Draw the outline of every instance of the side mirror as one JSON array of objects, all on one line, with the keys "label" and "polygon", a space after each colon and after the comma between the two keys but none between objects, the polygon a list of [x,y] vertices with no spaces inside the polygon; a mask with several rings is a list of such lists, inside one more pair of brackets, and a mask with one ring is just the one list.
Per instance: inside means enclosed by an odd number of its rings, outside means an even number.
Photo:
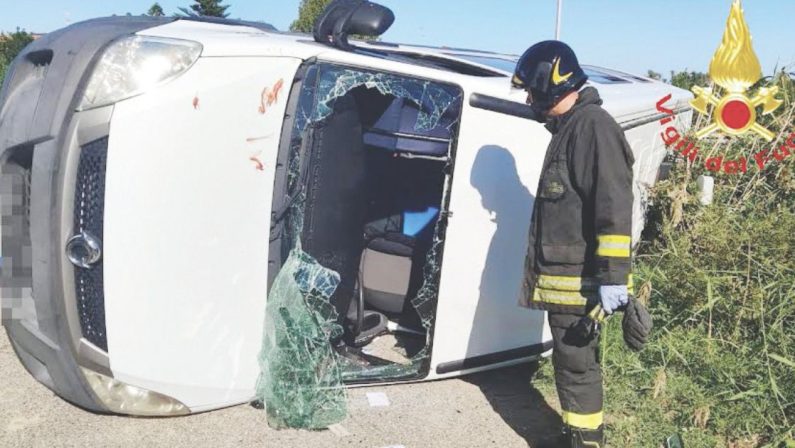
[{"label": "side mirror", "polygon": [[326,7],[315,23],[313,31],[315,41],[324,44],[331,44],[343,50],[349,51],[353,48],[348,42],[348,35],[353,34],[379,37],[390,28],[395,19],[394,13],[387,7],[364,0],[335,0]]}]

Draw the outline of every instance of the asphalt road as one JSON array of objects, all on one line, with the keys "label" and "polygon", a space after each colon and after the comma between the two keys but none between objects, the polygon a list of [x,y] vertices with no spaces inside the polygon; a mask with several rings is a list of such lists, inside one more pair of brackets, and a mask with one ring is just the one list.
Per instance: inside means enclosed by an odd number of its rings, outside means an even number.
[{"label": "asphalt road", "polygon": [[[545,399],[529,382],[532,366],[508,368],[457,379],[406,385],[354,389],[349,391],[349,417],[334,431],[271,430],[267,425],[265,412],[248,405],[179,418],[150,419],[95,415],[68,404],[32,378],[18,361],[3,329],[0,333],[0,447],[265,447],[296,448],[312,447],[421,448],[444,447],[525,447],[557,431],[560,423],[554,398]],[[384,392],[390,401],[387,407],[371,407],[366,394]]]}]

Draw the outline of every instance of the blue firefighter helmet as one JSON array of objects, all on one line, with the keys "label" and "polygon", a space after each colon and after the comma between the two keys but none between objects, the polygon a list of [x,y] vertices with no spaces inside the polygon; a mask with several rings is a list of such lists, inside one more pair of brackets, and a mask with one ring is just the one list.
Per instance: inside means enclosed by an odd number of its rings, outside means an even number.
[{"label": "blue firefighter helmet", "polygon": [[531,47],[520,57],[512,81],[514,87],[526,90],[531,94],[531,107],[538,112],[543,113],[548,111],[563,97],[570,92],[577,90],[584,84],[588,77],[580,66],[573,50],[565,43],[555,40],[541,41]]}]

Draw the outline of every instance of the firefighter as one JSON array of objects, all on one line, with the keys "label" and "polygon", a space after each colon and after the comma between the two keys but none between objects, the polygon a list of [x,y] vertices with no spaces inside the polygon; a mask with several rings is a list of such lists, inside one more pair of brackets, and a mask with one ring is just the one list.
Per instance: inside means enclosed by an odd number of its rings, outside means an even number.
[{"label": "firefighter", "polygon": [[583,318],[599,305],[609,315],[628,304],[631,287],[631,231],[633,200],[633,155],[620,127],[604,109],[598,91],[592,86],[583,87],[587,77],[570,47],[561,41],[544,41],[530,47],[519,61],[511,84],[528,92],[528,103],[552,135],[543,166],[533,211],[521,302],[523,306],[547,311],[554,343],[552,359],[557,389],[562,409],[563,431],[552,446],[573,447],[604,447],[605,441],[603,431],[603,392],[598,330],[586,335],[576,329]]}]

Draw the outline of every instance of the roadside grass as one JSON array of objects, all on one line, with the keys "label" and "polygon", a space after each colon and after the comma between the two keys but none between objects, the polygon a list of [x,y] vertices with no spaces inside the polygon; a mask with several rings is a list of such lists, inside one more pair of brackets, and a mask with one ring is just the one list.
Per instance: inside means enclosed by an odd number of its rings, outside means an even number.
[{"label": "roadside grass", "polygon": [[[623,344],[620,316],[612,319],[605,325],[602,348],[608,442],[617,447],[660,447],[667,436],[680,433],[687,448],[702,447],[795,447],[795,255],[795,150],[781,162],[773,160],[762,171],[750,166],[746,174],[705,173],[702,158],[697,165],[676,159],[670,178],[654,187],[645,234],[636,256],[634,271],[638,285],[645,285],[637,295],[648,304],[656,322],[653,336],[643,353],[632,353]],[[780,148],[794,131],[795,90],[789,77],[781,75],[769,82],[780,85],[785,103],[773,117],[763,117],[764,123],[779,134],[772,144],[751,135],[731,139],[720,136],[700,141],[706,156],[721,155],[728,159],[746,157],[764,149]],[[715,195],[713,205],[703,206],[698,202],[696,178],[701,174],[715,176]],[[538,387],[547,392],[555,393],[550,362],[538,372]],[[701,117],[693,127],[705,126],[709,122]]]}]

